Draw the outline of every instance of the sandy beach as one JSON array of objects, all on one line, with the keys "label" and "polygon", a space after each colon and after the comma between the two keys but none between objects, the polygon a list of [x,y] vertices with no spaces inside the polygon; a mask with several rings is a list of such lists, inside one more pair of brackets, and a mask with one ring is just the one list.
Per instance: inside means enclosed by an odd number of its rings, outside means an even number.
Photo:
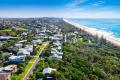
[{"label": "sandy beach", "polygon": [[80,25],[76,23],[72,23],[67,20],[68,19],[63,19],[64,21],[70,24],[75,26],[77,28],[85,31],[94,36],[96,36],[97,35],[100,39],[102,37],[106,39],[108,41],[116,45],[116,46],[120,46],[120,40],[117,40],[117,39],[106,32],[103,32],[98,30],[94,28],[92,28],[85,26]]}]

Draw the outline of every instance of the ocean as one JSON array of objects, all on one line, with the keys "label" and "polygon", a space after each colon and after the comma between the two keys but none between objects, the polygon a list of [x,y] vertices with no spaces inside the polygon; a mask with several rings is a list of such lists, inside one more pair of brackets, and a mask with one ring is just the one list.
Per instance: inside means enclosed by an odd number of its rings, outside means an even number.
[{"label": "ocean", "polygon": [[117,39],[120,40],[120,19],[66,19],[72,23],[76,23],[81,25],[89,27],[94,28],[102,32],[104,32]]}]

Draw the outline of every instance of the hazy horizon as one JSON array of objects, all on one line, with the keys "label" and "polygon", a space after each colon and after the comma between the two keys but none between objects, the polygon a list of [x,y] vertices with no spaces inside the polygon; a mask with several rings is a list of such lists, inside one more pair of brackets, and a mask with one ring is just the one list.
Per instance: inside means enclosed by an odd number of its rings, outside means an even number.
[{"label": "hazy horizon", "polygon": [[14,19],[18,19],[16,18],[20,19],[19,18],[23,19],[36,18],[56,18],[69,19],[120,19],[120,18],[82,18],[78,17],[76,18],[72,17],[74,18],[70,18],[58,17],[47,17],[43,16],[45,17],[0,17],[0,19],[8,19],[6,18],[11,19],[9,18]]},{"label": "hazy horizon", "polygon": [[119,12],[120,6],[120,1],[118,0],[59,0],[27,0],[1,0],[0,3],[0,17],[6,18],[32,18],[37,17],[35,18],[42,17],[51,17],[68,18],[120,18],[120,10]]}]

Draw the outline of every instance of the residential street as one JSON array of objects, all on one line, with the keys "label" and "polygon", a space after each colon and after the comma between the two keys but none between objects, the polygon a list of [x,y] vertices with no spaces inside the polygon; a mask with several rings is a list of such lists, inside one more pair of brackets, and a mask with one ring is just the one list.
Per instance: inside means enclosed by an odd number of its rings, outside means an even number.
[{"label": "residential street", "polygon": [[45,48],[46,48],[49,43],[48,42],[44,44],[43,45],[43,46],[38,56],[34,56],[36,57],[35,63],[34,61],[32,65],[30,68],[27,73],[23,78],[22,80],[27,80],[27,79],[31,73],[32,73],[35,68],[36,64],[38,63],[40,59],[39,56],[42,52],[44,49]]}]

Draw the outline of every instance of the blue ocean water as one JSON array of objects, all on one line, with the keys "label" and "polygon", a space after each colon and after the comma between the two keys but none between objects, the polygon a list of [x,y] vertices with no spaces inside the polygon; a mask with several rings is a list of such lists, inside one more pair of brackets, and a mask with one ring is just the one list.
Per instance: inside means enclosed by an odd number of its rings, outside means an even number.
[{"label": "blue ocean water", "polygon": [[120,38],[120,19],[68,19],[70,22],[77,23],[81,25],[89,27],[98,29],[99,30],[105,31],[109,33],[112,33],[113,36],[117,38]]}]

